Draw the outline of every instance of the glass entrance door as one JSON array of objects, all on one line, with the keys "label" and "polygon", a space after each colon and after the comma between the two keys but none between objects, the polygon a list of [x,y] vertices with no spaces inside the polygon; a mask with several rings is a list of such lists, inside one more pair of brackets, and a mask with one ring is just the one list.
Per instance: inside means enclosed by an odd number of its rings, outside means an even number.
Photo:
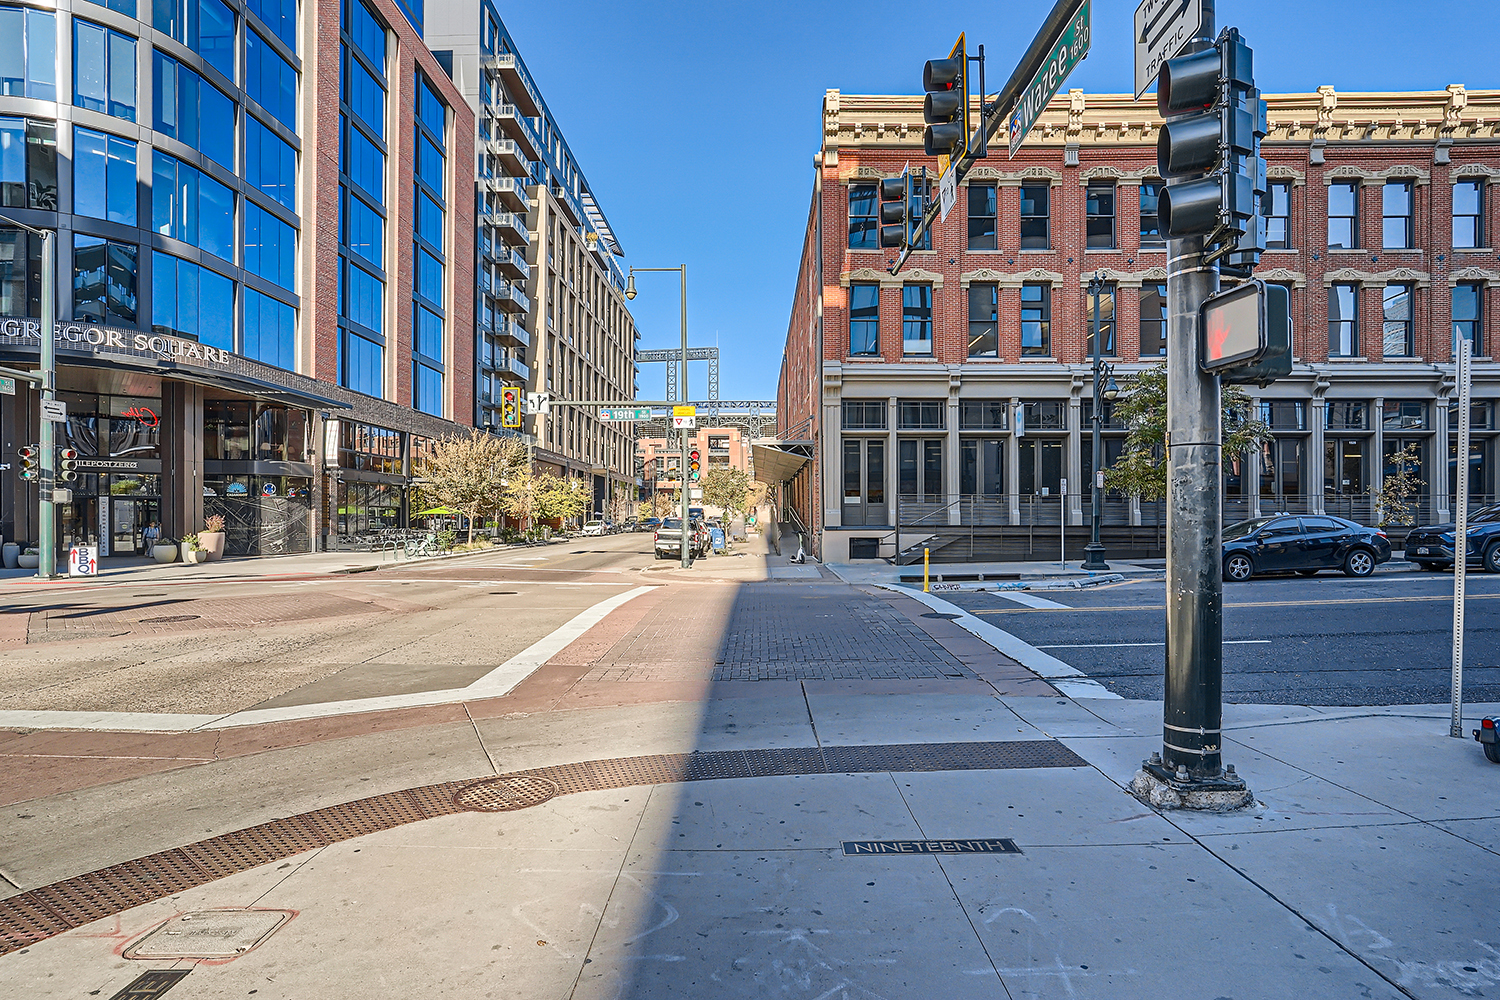
[{"label": "glass entrance door", "polygon": [[161,500],[152,498],[101,498],[99,502],[111,504],[109,531],[109,556],[122,556],[144,555],[144,530],[153,522],[159,524],[161,515]]},{"label": "glass entrance door", "polygon": [[843,441],[843,469],[842,524],[856,526],[889,524],[888,507],[885,492],[885,440],[849,438]]},{"label": "glass entrance door", "polygon": [[1063,463],[1063,442],[1059,440],[1028,438],[1019,441],[1019,492],[1023,495],[1042,495],[1056,496],[1060,493]]}]

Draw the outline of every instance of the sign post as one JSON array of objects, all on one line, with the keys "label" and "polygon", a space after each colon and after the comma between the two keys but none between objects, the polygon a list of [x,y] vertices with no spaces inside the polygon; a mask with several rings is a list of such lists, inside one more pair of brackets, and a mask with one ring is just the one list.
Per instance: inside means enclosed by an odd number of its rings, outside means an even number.
[{"label": "sign post", "polygon": [[1467,557],[1467,536],[1470,444],[1471,366],[1472,341],[1461,336],[1458,340],[1457,378],[1459,391],[1454,546],[1454,592],[1451,685],[1451,700],[1450,737],[1462,739],[1462,685],[1464,638],[1464,621]]},{"label": "sign post", "polygon": [[1055,96],[1070,73],[1087,55],[1090,44],[1090,0],[1084,0],[1052,47],[1051,53],[1018,99],[1010,118],[1008,129],[1010,158],[1014,158],[1024,139],[1050,100]]}]

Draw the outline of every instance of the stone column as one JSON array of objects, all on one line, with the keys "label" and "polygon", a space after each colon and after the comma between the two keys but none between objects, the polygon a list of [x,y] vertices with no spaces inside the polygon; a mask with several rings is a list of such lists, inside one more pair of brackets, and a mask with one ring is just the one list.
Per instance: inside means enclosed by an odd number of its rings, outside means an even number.
[{"label": "stone column", "polygon": [[1019,469],[1019,432],[1022,428],[1024,417],[1022,401],[1018,396],[1009,400],[1009,418],[1012,423],[1011,432],[1005,443],[1006,481],[1008,486],[1009,523],[1014,525],[1020,522]]},{"label": "stone column", "polygon": [[192,383],[163,381],[160,445],[161,456],[162,528],[164,535],[175,540],[201,529],[204,515],[203,496],[203,476],[204,452],[203,437],[204,411],[202,387]]},{"label": "stone column", "polygon": [[951,525],[961,525],[964,512],[962,502],[954,503],[960,496],[960,444],[959,429],[961,376],[950,375],[946,405],[946,434],[945,449],[947,453],[945,468],[945,482],[946,500],[950,505],[946,522]]},{"label": "stone column", "polygon": [[21,479],[20,449],[38,440],[37,417],[39,411],[38,394],[30,384],[17,379],[15,395],[0,395],[0,427],[4,433],[0,440],[0,463],[8,464],[10,470],[0,475],[0,540],[17,542],[24,548],[28,542],[35,542],[38,529],[36,519],[38,498],[36,486]]},{"label": "stone column", "polygon": [[[1434,410],[1433,423],[1435,432],[1434,443],[1434,454],[1426,472],[1427,492],[1431,495],[1435,523],[1447,522],[1454,507],[1446,472],[1450,447],[1456,449],[1456,440],[1450,442],[1449,408],[1450,396],[1441,388],[1433,401]],[[1456,460],[1463,461],[1454,451]],[[1419,513],[1418,524],[1423,523]],[[1472,438],[1477,442],[1484,439]],[[1432,469],[1443,470],[1434,473]],[[1456,426],[1450,429],[1456,432]]]},{"label": "stone column", "polygon": [[[1067,448],[1064,465],[1064,475],[1068,482],[1067,513],[1066,523],[1070,525],[1081,525],[1084,490],[1081,456],[1084,438],[1080,390],[1076,383],[1068,401],[1068,427]],[[1088,441],[1091,448],[1092,437],[1090,429]],[[1088,392],[1092,393],[1091,375]]]},{"label": "stone column", "polygon": [[1310,494],[1309,512],[1325,513],[1326,486],[1322,469],[1326,461],[1325,432],[1327,426],[1326,411],[1327,402],[1323,395],[1317,395],[1312,400],[1309,415],[1309,452],[1307,463],[1307,488]]}]

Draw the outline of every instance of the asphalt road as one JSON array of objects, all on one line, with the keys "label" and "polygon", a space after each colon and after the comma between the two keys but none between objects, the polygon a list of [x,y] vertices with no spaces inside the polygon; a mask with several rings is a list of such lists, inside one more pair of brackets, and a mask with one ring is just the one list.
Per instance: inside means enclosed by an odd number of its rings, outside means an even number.
[{"label": "asphalt road", "polygon": [[[1446,703],[1450,696],[1453,575],[1427,573],[1389,574],[1356,581],[1330,572],[1314,578],[1276,577],[1225,586],[1224,700],[1229,703],[1271,703],[1328,705],[1372,705]],[[1060,606],[1028,608],[990,591],[943,597],[1086,673],[1126,699],[1163,698],[1165,586],[1156,581],[1124,584],[1082,592],[1056,591],[1031,594]],[[1464,695],[1467,702],[1500,701],[1500,575],[1468,574]]]}]

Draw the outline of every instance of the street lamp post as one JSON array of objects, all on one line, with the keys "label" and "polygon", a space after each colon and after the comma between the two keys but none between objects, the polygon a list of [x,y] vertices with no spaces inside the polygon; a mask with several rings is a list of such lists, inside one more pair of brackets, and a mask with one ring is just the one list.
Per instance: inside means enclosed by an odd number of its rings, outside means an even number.
[{"label": "street lamp post", "polygon": [[1102,478],[1102,444],[1101,435],[1104,399],[1113,400],[1120,394],[1111,367],[1102,361],[1102,331],[1100,325],[1100,297],[1105,285],[1103,271],[1096,271],[1089,282],[1088,289],[1093,301],[1093,354],[1092,469],[1091,540],[1085,548],[1086,558],[1080,568],[1089,571],[1104,571],[1110,568],[1104,560],[1104,547],[1100,540],[1103,495]]},{"label": "street lamp post", "polygon": [[[43,408],[56,397],[56,369],[55,346],[56,324],[56,235],[54,231],[38,229],[1,215],[0,220],[40,237],[42,241],[40,325],[40,396]],[[56,508],[54,501],[56,450],[55,426],[43,411],[39,429],[40,462],[38,528],[38,577],[44,579],[56,576],[57,536]]]},{"label": "street lamp post", "polygon": [[[686,264],[676,267],[654,268],[630,268],[625,295],[628,300],[633,300],[637,294],[633,276],[637,272],[679,272],[681,276],[681,340],[680,381],[682,402],[686,403],[688,399],[688,340],[686,278]],[[681,567],[686,569],[691,567],[691,559],[689,544],[689,496],[688,427],[681,430],[680,444],[681,522]]]}]

